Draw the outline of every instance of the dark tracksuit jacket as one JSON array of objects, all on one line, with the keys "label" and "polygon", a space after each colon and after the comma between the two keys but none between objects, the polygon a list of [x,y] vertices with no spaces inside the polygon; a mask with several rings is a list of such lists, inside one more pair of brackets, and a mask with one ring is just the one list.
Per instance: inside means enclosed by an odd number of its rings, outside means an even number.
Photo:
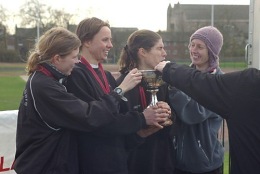
[{"label": "dark tracksuit jacket", "polygon": [[231,174],[254,174],[260,172],[260,102],[260,71],[253,68],[246,69],[242,71],[235,72],[218,75],[214,75],[206,73],[202,73],[187,66],[173,63],[167,63],[163,70],[163,80],[164,80],[184,92],[202,105],[223,117],[226,121],[228,126],[230,150],[231,162]]},{"label": "dark tracksuit jacket", "polygon": [[[89,174],[127,174],[127,151],[137,144],[143,140],[134,134],[140,129],[146,127],[145,119],[142,113],[134,112],[135,111],[126,113],[123,111],[121,112],[125,114],[118,114],[116,117],[117,119],[107,126],[105,126],[96,131],[88,133],[78,133],[79,149],[80,161],[80,173]],[[66,86],[69,92],[71,92],[78,97],[85,101],[92,101],[99,100],[100,97],[104,95],[104,93],[102,89],[91,72],[87,69],[85,65],[81,63],[78,63],[72,72],[68,79]],[[116,82],[114,78],[110,72],[106,71],[105,73],[110,85],[112,91],[116,86]],[[99,75],[100,73],[97,68],[95,70]]]},{"label": "dark tracksuit jacket", "polygon": [[[172,126],[165,127],[157,132],[149,136],[144,139],[145,141],[137,147],[129,152],[128,162],[128,166],[129,174],[173,174],[174,166],[174,157],[175,151],[173,146],[174,132],[174,125],[170,125]],[[137,111],[142,112],[143,108],[141,104],[139,89],[139,85],[124,94],[128,101],[128,109],[132,111]],[[158,101],[168,101],[168,85],[165,84],[158,89],[157,96]],[[145,92],[147,106],[151,100],[151,93],[146,91]],[[124,78],[127,74],[123,74],[117,79],[118,85],[122,82]],[[140,86],[144,86],[141,82]],[[174,111],[171,112],[174,113]]]},{"label": "dark tracksuit jacket", "polygon": [[[223,165],[224,153],[224,149],[221,143],[218,139],[218,132],[222,124],[223,120],[219,115],[211,111],[200,105],[194,100],[181,91],[175,88],[169,91],[170,97],[171,107],[175,110],[176,114],[177,136],[176,146],[177,150],[176,159],[176,168],[183,171],[195,173],[204,173],[212,171],[217,169]],[[223,74],[219,67],[213,74]]]},{"label": "dark tracksuit jacket", "polygon": [[[16,142],[16,149],[14,168],[17,174],[76,174],[79,172],[78,167],[78,158],[77,143],[74,131],[83,131],[87,132],[95,130],[99,127],[113,121],[117,112],[118,104],[121,99],[117,94],[103,96],[100,100],[89,103],[84,102],[66,91],[66,88],[58,81],[65,76],[63,76],[56,71],[49,72],[49,71],[43,67],[44,71],[36,71],[30,76],[27,82],[20,105],[18,115],[17,133]],[[46,66],[50,71],[53,69],[47,66]]]}]

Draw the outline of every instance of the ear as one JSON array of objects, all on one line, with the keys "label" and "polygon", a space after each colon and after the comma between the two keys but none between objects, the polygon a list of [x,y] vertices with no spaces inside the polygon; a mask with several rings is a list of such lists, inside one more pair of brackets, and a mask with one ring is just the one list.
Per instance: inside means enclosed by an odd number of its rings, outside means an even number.
[{"label": "ear", "polygon": [[138,53],[140,56],[145,56],[146,52],[147,51],[143,48],[139,48]]},{"label": "ear", "polygon": [[60,61],[61,58],[60,55],[57,54],[53,56],[51,60],[51,63],[55,65],[58,65]]},{"label": "ear", "polygon": [[86,41],[81,45],[83,45],[88,48],[89,48],[91,44],[91,40],[87,41]]}]

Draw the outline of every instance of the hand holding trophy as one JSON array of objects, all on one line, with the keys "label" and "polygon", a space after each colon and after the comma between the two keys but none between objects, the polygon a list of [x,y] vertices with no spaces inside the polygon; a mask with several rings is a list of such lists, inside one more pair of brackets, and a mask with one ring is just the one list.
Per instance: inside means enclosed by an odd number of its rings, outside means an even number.
[{"label": "hand holding trophy", "polygon": [[169,112],[169,117],[165,122],[161,123],[159,123],[163,126],[168,126],[172,124],[171,115],[171,110],[168,104],[164,102],[158,102],[157,97],[157,95],[156,95],[159,90],[159,87],[165,83],[162,79],[162,73],[158,71],[154,70],[139,70],[142,74],[143,79],[142,79],[145,89],[151,93],[151,101],[149,105],[147,106],[149,107],[157,105],[159,109],[161,108],[166,109],[166,112]]},{"label": "hand holding trophy", "polygon": [[162,80],[162,76],[161,72],[154,70],[139,70],[142,74],[143,78],[142,80],[147,91],[151,92],[152,96],[152,98],[151,102],[148,107],[150,106],[154,106],[158,102],[156,94],[159,90],[159,88],[162,84],[166,83]]}]

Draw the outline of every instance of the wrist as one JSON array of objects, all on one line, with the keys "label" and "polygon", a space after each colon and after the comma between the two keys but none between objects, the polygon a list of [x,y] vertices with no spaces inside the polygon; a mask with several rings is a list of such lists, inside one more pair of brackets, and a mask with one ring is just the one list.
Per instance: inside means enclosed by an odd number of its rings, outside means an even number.
[{"label": "wrist", "polygon": [[124,97],[124,92],[122,88],[118,87],[117,86],[114,90],[114,92],[115,92],[120,96],[122,100],[127,101],[128,101],[127,98]]}]

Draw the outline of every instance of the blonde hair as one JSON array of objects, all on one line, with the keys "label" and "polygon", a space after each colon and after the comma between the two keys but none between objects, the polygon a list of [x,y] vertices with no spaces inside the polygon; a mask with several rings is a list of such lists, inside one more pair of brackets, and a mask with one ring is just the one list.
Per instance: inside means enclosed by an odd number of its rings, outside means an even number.
[{"label": "blonde hair", "polygon": [[38,42],[36,43],[34,48],[31,51],[27,61],[27,65],[26,70],[28,75],[32,74],[33,72],[37,70],[38,66],[39,65],[45,62],[51,63],[50,62],[52,57],[57,54],[61,56],[65,56],[69,54],[74,50],[80,47],[81,43],[77,35],[70,31],[64,28],[60,27],[55,27],[47,31],[40,37]]}]

